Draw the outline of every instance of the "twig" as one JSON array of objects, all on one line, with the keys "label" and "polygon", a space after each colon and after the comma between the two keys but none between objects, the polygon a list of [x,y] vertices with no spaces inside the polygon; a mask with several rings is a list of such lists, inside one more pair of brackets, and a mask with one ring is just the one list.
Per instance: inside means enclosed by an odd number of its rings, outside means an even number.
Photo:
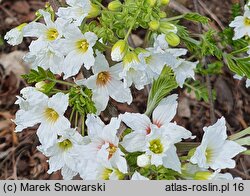
[{"label": "twig", "polygon": [[191,12],[190,10],[185,7],[181,4],[175,1],[176,0],[171,0],[169,4],[169,6],[170,8],[175,10],[180,13],[185,14]]},{"label": "twig", "polygon": [[218,24],[222,31],[225,27],[224,26],[217,16],[211,12],[203,1],[199,0],[198,1],[198,2],[207,14],[210,15],[211,18]]}]

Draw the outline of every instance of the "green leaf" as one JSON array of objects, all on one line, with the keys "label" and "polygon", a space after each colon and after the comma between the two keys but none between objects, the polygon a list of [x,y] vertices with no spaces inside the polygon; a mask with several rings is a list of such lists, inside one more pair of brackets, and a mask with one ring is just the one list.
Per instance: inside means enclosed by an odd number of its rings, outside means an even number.
[{"label": "green leaf", "polygon": [[158,79],[153,81],[152,87],[149,94],[147,105],[147,110],[145,113],[148,115],[150,115],[154,108],[159,104],[161,100],[165,97],[174,89],[178,87],[178,85],[173,74],[172,73],[171,69],[168,67],[164,67],[161,74],[158,78]]},{"label": "green leaf", "polygon": [[203,65],[202,64],[198,64],[195,71],[196,71],[196,73],[204,75],[208,75],[221,74],[223,65],[224,64],[220,61],[215,61],[215,62],[208,64],[207,63],[207,68],[203,68]]},{"label": "green leaf", "polygon": [[240,154],[246,155],[250,155],[250,150],[247,150],[243,152]]},{"label": "green leaf", "polygon": [[190,13],[185,14],[184,17],[185,19],[196,22],[199,22],[203,24],[207,24],[210,20],[209,18],[201,15],[197,13],[190,12]]},{"label": "green leaf", "polygon": [[238,75],[242,76],[246,76],[246,77],[250,78],[250,57],[244,58],[237,58],[230,54],[224,54],[224,58],[230,70],[237,74]]},{"label": "green leaf", "polygon": [[[191,83],[190,81],[189,83],[187,82],[184,84],[187,88],[188,93],[191,93],[189,92],[194,91],[196,98],[198,101],[203,100],[208,103],[209,103],[209,96],[207,87],[205,85],[200,83],[201,82],[197,80]],[[214,101],[216,98],[216,94],[215,90],[212,90],[212,95]]]},{"label": "green leaf", "polygon": [[34,70],[32,69],[29,74],[22,75],[22,77],[26,80],[27,80],[28,83],[32,83],[39,82],[46,80],[49,78],[51,79],[55,79],[55,77],[53,73],[49,70],[45,70],[41,67],[38,67],[38,70]]},{"label": "green leaf", "polygon": [[249,137],[245,137],[237,140],[235,140],[235,142],[241,145],[245,145],[250,146],[250,135]]},{"label": "green leaf", "polygon": [[214,36],[216,33],[216,32],[212,30],[208,30],[202,37],[201,42],[201,55],[202,57],[210,55],[215,56],[219,59],[223,58],[222,57],[222,51],[217,47],[217,43],[214,38]]}]

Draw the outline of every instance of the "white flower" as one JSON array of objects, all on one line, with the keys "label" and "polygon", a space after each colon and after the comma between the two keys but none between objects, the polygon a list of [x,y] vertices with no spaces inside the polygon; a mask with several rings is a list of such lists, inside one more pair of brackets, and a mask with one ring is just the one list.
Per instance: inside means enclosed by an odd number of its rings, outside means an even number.
[{"label": "white flower", "polygon": [[85,17],[88,16],[89,13],[91,9],[91,4],[90,0],[66,0],[66,1],[69,6],[64,8],[62,7],[59,8],[57,13],[56,13],[59,17],[64,19],[66,20],[73,21],[74,24],[78,26],[80,26]]},{"label": "white flower", "polygon": [[235,161],[231,159],[241,152],[245,151],[247,149],[233,141],[227,140],[226,128],[225,124],[225,120],[222,116],[222,118],[218,120],[215,124],[209,127],[204,127],[204,135],[200,146],[198,146],[194,154],[191,158],[190,161],[195,164],[198,164],[199,167],[204,168],[208,168],[210,167],[215,170],[220,169],[230,168],[234,168],[235,166]]},{"label": "white flower", "polygon": [[97,162],[102,162],[104,161],[109,163],[111,168],[116,168],[123,173],[127,173],[127,166],[126,159],[122,156],[124,156],[124,153],[120,150],[118,145],[119,143],[119,139],[116,134],[117,134],[118,129],[120,126],[120,120],[116,118],[112,118],[109,124],[108,125],[104,125],[102,121],[96,116],[88,114],[87,118],[86,123],[88,130],[88,137],[90,141],[91,142],[84,147],[83,157],[88,160],[93,160]]},{"label": "white flower", "polygon": [[144,88],[144,85],[151,83],[148,80],[145,71],[146,68],[144,64],[141,63],[139,59],[137,54],[134,52],[127,52],[127,53],[123,59],[123,62],[116,65],[118,66],[122,66],[123,68],[122,72],[118,75],[124,80],[124,87],[127,88],[134,84],[137,89],[140,90]]},{"label": "white flower", "polygon": [[85,85],[89,88],[92,89],[93,95],[92,97],[95,104],[97,110],[97,114],[98,114],[106,108],[108,103],[109,97],[110,95],[110,97],[118,102],[125,103],[126,101],[129,105],[132,101],[132,96],[129,88],[124,88],[124,84],[120,81],[119,74],[120,70],[122,70],[122,67],[118,64],[114,66],[110,67],[104,55],[98,52],[96,57],[94,66],[92,68],[94,75],[82,81],[78,81],[75,83],[79,84],[81,83]]},{"label": "white flower", "polygon": [[[63,115],[66,110],[68,106],[68,95],[61,93],[56,94],[50,98],[46,96],[42,96],[37,90],[34,96],[28,97],[24,100],[22,100],[21,108],[17,111],[16,115],[16,119],[14,121],[17,126],[16,128],[16,132],[19,132],[28,127],[31,127],[39,123],[41,123],[37,131],[37,134],[42,145],[48,147],[54,144],[57,138],[58,131],[63,130],[70,127],[70,122]],[[40,97],[41,99],[32,104],[32,102],[36,97]],[[24,108],[23,103],[27,103]],[[20,97],[18,102],[20,104]]]},{"label": "white flower", "polygon": [[24,26],[28,25],[25,23],[23,24],[22,24],[17,27],[12,29],[8,32],[6,34],[4,38],[6,41],[7,39],[7,43],[13,46],[18,45],[21,43],[22,43],[23,39],[24,36],[23,31]]},{"label": "white flower", "polygon": [[[250,79],[247,78],[246,81],[246,86],[245,84],[246,88],[249,88],[250,86]],[[234,75],[234,77],[233,75],[234,79],[241,80],[244,78],[238,75]]]},{"label": "white flower", "polygon": [[[170,122],[176,114],[177,104],[177,96],[178,95],[174,94],[162,100],[153,112],[152,117],[152,123],[149,117],[144,114],[132,113],[126,113],[121,115],[121,118],[124,123],[134,131],[123,138],[122,144],[128,152],[140,151],[144,148],[145,144],[145,136],[151,132],[152,127],[158,126],[159,128],[164,127],[164,131],[171,139],[175,143],[179,142],[183,139],[191,138],[191,134],[189,131],[182,127]],[[138,142],[144,139],[144,142]]]},{"label": "white flower", "polygon": [[80,170],[80,176],[85,180],[123,180],[125,175],[116,168],[113,168],[109,162],[104,160],[99,162],[93,161],[94,160],[90,160],[82,166]]},{"label": "white flower", "polygon": [[184,87],[183,86],[184,83],[187,78],[191,78],[195,79],[194,77],[195,75],[194,70],[199,62],[192,62],[179,58],[181,56],[186,54],[188,50],[182,48],[178,49],[169,48],[167,43],[165,39],[165,35],[161,34],[155,38],[154,49],[155,53],[159,53],[163,55],[165,64],[170,67],[174,71],[176,78],[176,80],[180,87]]},{"label": "white flower", "polygon": [[145,167],[149,165],[150,163],[150,157],[147,155],[143,154],[137,157],[137,165],[140,167]]},{"label": "white flower", "polygon": [[234,21],[232,21],[229,25],[229,26],[234,28],[235,36],[234,34],[233,40],[236,40],[241,38],[247,35],[250,36],[250,11],[249,9],[245,9],[244,15],[243,16],[239,16],[235,17]]},{"label": "white flower", "polygon": [[140,53],[138,56],[139,60],[145,65],[145,70],[147,77],[151,84],[152,83],[154,78],[155,80],[161,73],[163,68],[166,63],[165,59],[167,59],[167,57],[163,54],[159,53],[155,53],[155,50],[151,48],[147,48],[147,51],[145,52]]},{"label": "white flower", "polygon": [[139,173],[138,173],[136,170],[132,176],[131,180],[149,180],[149,179],[143,176]]},{"label": "white flower", "polygon": [[125,55],[128,49],[128,45],[126,41],[122,40],[120,40],[116,42],[112,48],[111,55],[112,60],[115,61],[121,61]]},{"label": "white flower", "polygon": [[183,59],[179,59],[180,64],[176,67],[169,66],[174,70],[176,76],[176,80],[179,86],[182,87],[184,83],[187,78],[191,78],[195,79],[195,74],[194,70],[196,67],[198,63],[199,62],[193,62],[187,61]]},{"label": "white flower", "polygon": [[65,26],[67,23],[61,19],[59,17],[54,23],[51,19],[51,15],[50,13],[43,10],[39,10],[39,13],[43,15],[45,23],[45,24],[40,23],[36,22],[32,22],[27,25],[23,28],[23,31],[26,37],[34,37],[38,38],[39,41],[50,42],[55,42],[53,41],[60,39],[63,35],[64,30],[65,32]]},{"label": "white flower", "polygon": [[64,56],[60,51],[60,50],[53,45],[54,44],[38,41],[34,41],[29,45],[30,52],[25,55],[24,57],[24,61],[28,63],[32,64],[33,69],[37,69],[37,67],[41,67],[46,70],[49,69],[52,73],[57,74],[61,74],[63,70]]},{"label": "white flower", "polygon": [[83,140],[82,136],[74,129],[65,129],[67,130],[59,131],[58,133],[59,137],[54,144],[54,145],[48,148],[43,146],[43,145],[38,147],[39,150],[45,154],[45,156],[49,157],[48,164],[49,162],[49,168],[48,173],[50,174],[60,169],[63,177],[65,180],[69,180],[73,178],[78,172],[77,170],[79,162],[83,160],[80,159],[81,155],[81,151],[83,146],[81,142],[78,142]]},{"label": "white flower", "polygon": [[76,75],[79,71],[81,67],[84,64],[85,69],[90,69],[94,64],[95,61],[93,49],[92,48],[95,44],[98,38],[97,37],[94,33],[90,32],[85,32],[87,33],[82,34],[79,28],[75,26],[72,26],[67,34],[65,34],[65,39],[60,40],[57,46],[61,48],[61,52],[65,54],[66,56],[63,67],[64,79]]},{"label": "white flower", "polygon": [[133,132],[125,136],[120,144],[129,152],[137,152],[135,151],[145,152],[145,155],[150,156],[150,163],[157,166],[162,165],[167,168],[170,168],[180,173],[180,162],[176,153],[176,149],[174,144],[179,142],[183,139],[191,138],[191,134],[189,131],[182,127],[170,122],[176,113],[177,103],[177,95],[171,95],[161,101],[159,105],[154,110],[152,115],[153,123],[151,121],[145,114],[138,114],[126,113],[120,116],[122,120],[128,127],[132,128]]}]

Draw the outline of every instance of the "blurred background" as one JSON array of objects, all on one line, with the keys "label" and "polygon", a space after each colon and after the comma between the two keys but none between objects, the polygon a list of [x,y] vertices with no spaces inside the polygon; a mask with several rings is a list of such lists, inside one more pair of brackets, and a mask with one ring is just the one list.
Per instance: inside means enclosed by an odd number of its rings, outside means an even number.
[{"label": "blurred background", "polygon": [[[31,67],[23,62],[22,57],[27,53],[29,44],[32,39],[25,39],[23,43],[18,46],[13,47],[7,44],[3,38],[6,32],[22,23],[31,21],[35,19],[35,12],[39,9],[44,7],[46,1],[42,0],[0,0],[0,179],[49,179],[54,180],[61,179],[60,171],[50,175],[46,173],[48,166],[45,156],[38,152],[36,148],[39,144],[36,134],[36,127],[30,128],[20,133],[14,133],[15,127],[11,120],[15,118],[15,112],[19,109],[14,103],[22,88],[28,85],[25,82],[20,76],[28,72]],[[188,93],[186,89],[179,89],[175,92],[179,94],[179,100],[178,113],[174,120],[191,131],[197,136],[196,140],[200,141],[203,133],[202,128],[212,123],[210,112],[212,106],[216,117],[225,116],[229,133],[231,134],[244,129],[250,126],[250,88],[245,88],[245,81],[234,80],[231,73],[225,65],[221,74],[209,76],[209,81],[216,93],[217,98],[213,105],[205,102],[196,100],[194,93]],[[243,6],[245,1],[237,0],[226,0],[222,1],[214,0],[172,0],[167,10],[170,15],[175,15],[197,10],[202,14],[211,18],[211,28],[215,30],[220,30],[227,27],[231,19],[231,9],[233,3],[239,3]],[[134,99],[133,104],[129,106],[122,104],[113,103],[119,112],[144,112],[146,106],[147,98],[145,90],[139,91],[133,90]],[[236,156],[237,168],[224,171],[246,179],[250,179],[250,156]],[[142,44],[143,30],[138,30],[132,37],[136,45]],[[193,32],[198,32],[198,28],[197,24],[187,22],[183,23]],[[206,84],[206,79],[198,76],[198,79]],[[104,2],[105,5],[110,1],[106,0]]]}]

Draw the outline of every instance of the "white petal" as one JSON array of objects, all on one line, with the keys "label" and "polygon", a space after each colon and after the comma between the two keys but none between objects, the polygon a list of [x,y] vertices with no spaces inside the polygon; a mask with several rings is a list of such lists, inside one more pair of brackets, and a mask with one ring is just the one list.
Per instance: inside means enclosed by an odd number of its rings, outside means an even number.
[{"label": "white petal", "polygon": [[126,135],[120,143],[126,150],[126,151],[131,152],[135,152],[139,151],[140,152],[144,152],[146,149],[146,134],[142,132],[142,133],[137,132],[133,132],[131,133]]},{"label": "white petal", "polygon": [[135,172],[132,177],[131,180],[149,180],[149,179],[143,176],[139,173],[136,171]]},{"label": "white petal", "polygon": [[108,83],[107,88],[109,94],[111,98],[112,98],[118,102],[123,103],[128,102],[126,103],[131,104],[132,100],[132,97],[131,92],[129,88],[124,88],[124,86],[123,82],[120,81],[115,79],[110,79],[112,80]]},{"label": "white petal", "polygon": [[23,28],[23,31],[24,37],[37,37],[37,38],[44,34],[44,33],[46,30],[46,26],[44,24],[35,22],[32,22],[30,23]]},{"label": "white petal", "polygon": [[59,115],[62,114],[64,114],[68,106],[69,97],[63,93],[58,93],[54,95],[49,99],[48,103],[48,107],[51,108],[53,108]]},{"label": "white petal", "polygon": [[78,53],[79,52],[73,51],[66,56],[63,67],[64,79],[66,79],[77,74],[79,71],[85,60],[85,56]]},{"label": "white petal", "polygon": [[93,138],[93,137],[97,135],[99,131],[103,129],[105,125],[98,116],[92,114],[88,114],[87,117],[86,121],[86,125],[88,129],[88,135]]},{"label": "white petal", "polygon": [[176,147],[175,146],[171,146],[165,153],[166,155],[167,156],[163,158],[163,165],[164,167],[172,169],[180,173],[181,173],[181,164],[178,156],[176,151]]},{"label": "white petal", "polygon": [[161,126],[165,124],[167,124],[172,120],[176,113],[177,108],[177,104],[178,104],[176,100],[177,100],[178,96],[177,94],[172,94],[174,95],[169,96],[161,101],[158,106],[157,106],[153,112],[152,116],[153,120],[153,123],[160,127]]},{"label": "white petal", "polygon": [[129,113],[125,112],[127,113],[121,115],[121,118],[124,123],[133,130],[136,131],[145,131],[145,134],[150,128],[151,122],[149,118],[145,114],[133,113]]},{"label": "white petal", "polygon": [[97,74],[101,72],[106,71],[109,69],[109,65],[104,55],[99,52],[96,52],[97,56],[96,55],[94,66],[92,67],[94,75],[95,74]]},{"label": "white petal", "polygon": [[97,110],[97,114],[100,114],[100,112],[105,110],[108,104],[109,98],[108,92],[106,88],[104,87],[100,87],[102,88],[97,88],[94,90],[93,91],[92,99],[94,102]]},{"label": "white petal", "polygon": [[55,26],[51,19],[51,14],[50,13],[45,11],[41,9],[40,8],[39,13],[43,15],[44,19],[45,22],[48,27],[54,27]]}]

